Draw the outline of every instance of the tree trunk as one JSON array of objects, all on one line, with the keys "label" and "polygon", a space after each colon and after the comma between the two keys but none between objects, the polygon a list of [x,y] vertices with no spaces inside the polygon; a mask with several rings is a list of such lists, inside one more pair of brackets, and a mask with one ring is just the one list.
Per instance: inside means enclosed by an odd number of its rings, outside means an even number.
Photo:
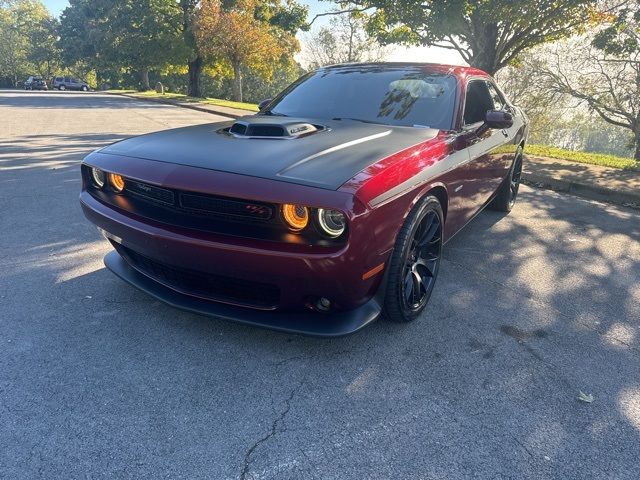
[{"label": "tree trunk", "polygon": [[468,61],[471,66],[482,70],[491,75],[493,75],[497,72],[500,61],[497,50],[498,38],[498,28],[496,23],[486,23],[479,17],[473,17],[472,22],[475,40],[471,42],[472,58]]},{"label": "tree trunk", "polygon": [[234,78],[233,79],[233,96],[235,101],[241,102],[243,101],[242,90],[242,77],[241,66],[239,62],[235,61],[233,63]]},{"label": "tree trunk", "polygon": [[634,159],[639,162],[640,162],[640,129],[635,135],[635,152]]},{"label": "tree trunk", "polygon": [[188,74],[189,78],[188,91],[188,95],[194,97],[202,97],[200,83],[200,77],[202,69],[202,57],[198,55],[196,58],[188,63]]},{"label": "tree trunk", "polygon": [[149,75],[149,70],[147,67],[143,67],[140,72],[141,80],[141,87],[142,91],[146,91],[150,90]]}]

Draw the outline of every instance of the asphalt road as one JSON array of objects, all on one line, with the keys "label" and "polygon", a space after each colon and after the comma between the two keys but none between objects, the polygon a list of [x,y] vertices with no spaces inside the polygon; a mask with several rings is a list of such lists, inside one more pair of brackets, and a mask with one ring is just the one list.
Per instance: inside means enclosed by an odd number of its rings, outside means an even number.
[{"label": "asphalt road", "polygon": [[[174,310],[123,283],[101,265],[109,247],[82,215],[78,202],[80,160],[94,148],[132,134],[216,120],[211,114],[96,94],[0,92],[0,477],[9,479],[136,478],[285,479],[640,478],[640,212],[524,187],[518,204],[509,217],[486,211],[445,247],[446,256],[431,304],[419,322],[402,326],[380,321],[350,337],[333,340],[312,339],[250,328]],[[576,400],[580,391],[593,395],[592,404]]]}]

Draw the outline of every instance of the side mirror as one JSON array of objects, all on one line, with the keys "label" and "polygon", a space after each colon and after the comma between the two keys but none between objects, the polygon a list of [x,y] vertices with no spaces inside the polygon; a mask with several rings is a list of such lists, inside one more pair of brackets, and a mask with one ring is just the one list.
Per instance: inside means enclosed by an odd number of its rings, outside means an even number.
[{"label": "side mirror", "polygon": [[269,104],[272,100],[271,98],[261,101],[258,105],[258,110],[261,111],[265,109]]},{"label": "side mirror", "polygon": [[490,110],[486,112],[485,121],[485,126],[490,129],[507,129],[513,126],[513,117],[511,113],[505,111],[499,110]]}]

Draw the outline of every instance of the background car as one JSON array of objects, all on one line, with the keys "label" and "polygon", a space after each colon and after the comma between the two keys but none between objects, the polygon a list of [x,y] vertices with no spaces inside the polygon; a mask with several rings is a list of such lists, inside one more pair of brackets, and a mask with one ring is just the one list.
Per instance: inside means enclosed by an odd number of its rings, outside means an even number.
[{"label": "background car", "polygon": [[48,87],[46,81],[40,77],[30,76],[24,83],[24,90],[48,90]]},{"label": "background car", "polygon": [[84,81],[77,79],[73,77],[54,77],[52,84],[52,88],[60,90],[74,90],[89,91],[90,89],[89,85]]}]

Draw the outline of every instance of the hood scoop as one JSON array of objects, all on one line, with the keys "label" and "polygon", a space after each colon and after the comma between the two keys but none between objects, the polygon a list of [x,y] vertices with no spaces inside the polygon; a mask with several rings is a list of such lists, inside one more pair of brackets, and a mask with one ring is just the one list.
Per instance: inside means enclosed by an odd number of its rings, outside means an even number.
[{"label": "hood scoop", "polygon": [[257,116],[237,120],[231,127],[225,129],[227,133],[239,138],[272,138],[291,139],[306,136],[326,129],[326,127],[309,123],[284,118],[271,121],[273,119]]}]

